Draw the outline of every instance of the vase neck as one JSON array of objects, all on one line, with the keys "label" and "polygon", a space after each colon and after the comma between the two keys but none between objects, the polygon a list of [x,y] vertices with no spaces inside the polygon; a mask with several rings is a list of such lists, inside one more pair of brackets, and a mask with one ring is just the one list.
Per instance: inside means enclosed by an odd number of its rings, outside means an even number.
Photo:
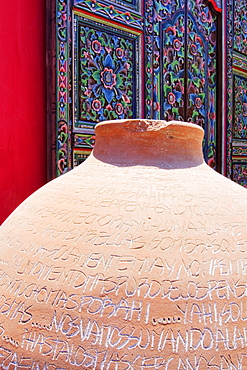
[{"label": "vase neck", "polygon": [[126,166],[139,165],[151,165],[166,168],[182,168],[196,166],[203,163],[202,142],[204,132],[202,128],[194,124],[177,121],[169,121],[171,122],[153,120],[139,119],[126,120],[106,121],[99,123],[96,127],[96,143],[93,152],[93,156],[101,161],[113,164]]}]

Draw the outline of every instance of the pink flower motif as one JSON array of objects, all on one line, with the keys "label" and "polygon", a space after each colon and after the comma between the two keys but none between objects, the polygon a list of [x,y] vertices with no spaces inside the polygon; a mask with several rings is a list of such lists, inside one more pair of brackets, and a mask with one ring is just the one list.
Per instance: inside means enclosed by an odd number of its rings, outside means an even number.
[{"label": "pink flower motif", "polygon": [[96,99],[96,101],[95,99],[92,103],[92,107],[95,111],[99,111],[101,108],[101,102],[100,101]]},{"label": "pink flower motif", "polygon": [[124,55],[124,53],[123,49],[119,48],[116,49],[116,54],[117,58],[122,59]]},{"label": "pink flower motif", "polygon": [[206,22],[207,21],[207,17],[205,12],[202,12],[201,14],[201,18],[202,22]]},{"label": "pink flower motif", "polygon": [[191,44],[190,49],[190,51],[192,55],[196,55],[197,53],[197,48],[195,44]]},{"label": "pink flower motif", "polygon": [[176,27],[174,26],[168,26],[166,30],[167,33],[172,32],[172,33],[175,37],[176,33]]},{"label": "pink flower motif", "polygon": [[199,110],[201,108],[202,104],[202,102],[200,98],[196,98],[195,101],[195,105]]},{"label": "pink flower motif", "polygon": [[175,103],[176,99],[175,95],[171,92],[169,92],[168,95],[167,100],[168,98],[168,103],[172,105]]},{"label": "pink flower motif", "polygon": [[123,112],[123,107],[121,103],[117,103],[115,109],[116,113],[119,115],[121,115]]},{"label": "pink flower motif", "polygon": [[110,69],[106,67],[105,68],[101,73],[101,80],[103,84],[106,89],[113,89],[113,88],[116,84],[116,74],[114,74],[112,69],[110,67]]},{"label": "pink flower motif", "polygon": [[92,43],[92,48],[95,53],[100,53],[102,48],[101,44],[98,40],[94,40]]},{"label": "pink flower motif", "polygon": [[178,51],[181,49],[181,41],[177,39],[175,39],[173,43],[174,48],[177,52]]}]

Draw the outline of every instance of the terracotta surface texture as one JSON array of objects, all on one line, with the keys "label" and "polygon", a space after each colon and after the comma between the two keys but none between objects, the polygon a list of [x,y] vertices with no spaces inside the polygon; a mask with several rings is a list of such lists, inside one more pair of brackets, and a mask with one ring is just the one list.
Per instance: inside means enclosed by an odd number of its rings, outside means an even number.
[{"label": "terracotta surface texture", "polygon": [[96,129],[96,144],[92,155],[80,166],[42,187],[19,206],[4,223],[0,229],[0,369],[51,370],[74,369],[127,370],[247,370],[247,285],[246,280],[247,266],[246,249],[247,193],[245,189],[218,174],[204,163],[202,153],[203,129],[188,123],[140,120],[121,120],[99,123]]}]

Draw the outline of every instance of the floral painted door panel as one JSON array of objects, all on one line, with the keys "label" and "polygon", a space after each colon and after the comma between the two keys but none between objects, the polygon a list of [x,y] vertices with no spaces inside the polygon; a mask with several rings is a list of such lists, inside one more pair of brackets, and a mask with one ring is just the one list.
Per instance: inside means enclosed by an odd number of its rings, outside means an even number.
[{"label": "floral painted door panel", "polygon": [[136,95],[133,86],[135,61],[136,57],[135,38],[133,40],[127,37],[114,35],[108,32],[91,28],[80,23],[79,27],[80,33],[79,47],[80,46],[80,57],[78,74],[79,94],[79,105],[78,120],[74,121],[76,129],[84,122],[90,122],[94,123],[105,120],[130,118],[137,113],[134,98]]},{"label": "floral painted door panel", "polygon": [[[126,29],[123,25],[120,30],[109,22],[105,23],[97,22],[87,17],[87,14],[77,10],[74,14],[74,29],[73,33],[74,57],[74,66],[73,70],[74,78],[74,98],[72,104],[74,116],[73,117],[73,159],[74,165],[78,164],[88,156],[79,157],[82,149],[89,149],[90,154],[94,140],[94,127],[96,123],[106,120],[131,118],[137,116],[139,107],[137,88],[139,72],[138,59],[138,40],[140,31],[133,33],[133,30]],[[88,141],[82,140],[79,148],[74,138],[82,137],[86,134],[92,137]]]}]

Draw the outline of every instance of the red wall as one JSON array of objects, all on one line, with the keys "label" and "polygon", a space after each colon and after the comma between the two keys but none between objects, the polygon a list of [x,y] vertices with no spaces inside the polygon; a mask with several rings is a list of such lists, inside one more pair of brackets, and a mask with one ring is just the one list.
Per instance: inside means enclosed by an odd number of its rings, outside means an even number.
[{"label": "red wall", "polygon": [[0,47],[1,51],[0,64],[0,223],[28,196],[46,182],[46,93],[45,36],[45,0],[17,0],[13,1],[0,0]]}]

